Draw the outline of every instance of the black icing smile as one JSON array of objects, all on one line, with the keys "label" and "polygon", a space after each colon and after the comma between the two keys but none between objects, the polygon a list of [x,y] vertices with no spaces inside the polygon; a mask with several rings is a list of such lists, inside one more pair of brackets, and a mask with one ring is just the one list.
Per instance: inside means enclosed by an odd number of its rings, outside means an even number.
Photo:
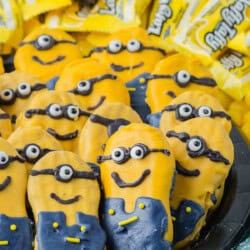
[{"label": "black icing smile", "polygon": [[37,56],[32,56],[32,59],[42,65],[49,65],[54,64],[61,61],[65,59],[65,56],[59,56],[55,59],[50,61],[45,62],[42,60]]},{"label": "black icing smile", "polygon": [[126,66],[118,65],[113,63],[110,65],[112,69],[113,70],[119,72],[126,70],[128,70],[142,67],[144,64],[143,62],[139,62],[141,63],[131,66]]},{"label": "black icing smile", "polygon": [[54,129],[50,128],[49,129],[48,127],[47,132],[50,134],[56,138],[56,139],[61,140],[70,140],[76,138],[78,135],[78,130],[74,131],[74,132],[62,135],[58,134]]},{"label": "black icing smile", "polygon": [[50,197],[55,200],[59,203],[64,204],[71,204],[76,202],[82,197],[79,195],[77,195],[73,198],[65,200],[62,199],[54,193],[52,193],[51,192]]},{"label": "black icing smile", "polygon": [[145,179],[151,172],[149,169],[146,169],[142,174],[136,181],[129,183],[124,182],[120,177],[118,174],[119,173],[113,172],[111,173],[111,177],[113,178],[115,182],[120,188],[129,187],[133,187],[137,186],[142,183]]},{"label": "black icing smile", "polygon": [[101,96],[101,97],[96,105],[88,107],[87,110],[90,111],[94,110],[100,106],[101,106],[104,101],[105,101],[106,97],[105,96]]},{"label": "black icing smile", "polygon": [[4,190],[10,183],[11,181],[11,177],[9,176],[7,176],[4,181],[0,184],[0,191]]},{"label": "black icing smile", "polygon": [[196,177],[200,175],[200,171],[199,169],[189,170],[185,168],[181,165],[180,164],[177,160],[176,163],[176,169],[178,174],[188,177]]}]

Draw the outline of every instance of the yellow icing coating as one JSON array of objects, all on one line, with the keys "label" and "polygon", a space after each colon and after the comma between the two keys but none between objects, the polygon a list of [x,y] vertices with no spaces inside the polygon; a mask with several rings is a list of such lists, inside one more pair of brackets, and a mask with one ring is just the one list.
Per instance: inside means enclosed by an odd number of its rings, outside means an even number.
[{"label": "yellow icing coating", "polygon": [[[61,211],[65,213],[66,217],[66,225],[72,225],[76,223],[76,212],[82,212],[86,214],[96,216],[98,219],[98,210],[100,199],[100,192],[97,179],[74,178],[67,182],[62,182],[57,180],[54,175],[45,175],[42,174],[34,176],[30,175],[27,188],[28,192],[28,198],[31,205],[36,224],[38,214],[43,211],[52,212]],[[40,171],[44,169],[54,169],[60,165],[69,165],[76,171],[81,171],[92,172],[91,168],[75,153],[67,151],[55,151],[47,154],[35,164],[32,170]],[[70,204],[63,204],[50,197],[51,193],[56,194],[60,199],[67,200],[77,196],[81,197],[75,202]]]},{"label": "yellow icing coating", "polygon": [[[137,198],[142,197],[148,197],[161,200],[169,216],[170,216],[169,197],[175,165],[173,154],[167,155],[160,152],[150,152],[149,154],[140,160],[131,158],[119,165],[112,160],[107,160],[100,164],[101,170],[101,178],[103,185],[105,198],[122,198],[125,202],[125,211],[129,212],[133,211]],[[122,127],[107,140],[103,156],[110,155],[115,148],[120,147],[130,148],[139,143],[143,143],[150,149],[170,149],[168,142],[160,129],[155,128],[143,123],[132,123],[132,124]],[[126,187],[120,188],[111,177],[111,173],[116,172],[123,181],[127,183],[131,183],[138,179],[146,169],[150,169],[150,174],[139,184],[134,187]],[[171,220],[169,221],[168,228],[165,238],[172,242],[173,233]],[[162,166],[166,166],[163,169]]]},{"label": "yellow icing coating", "polygon": [[[82,56],[81,54],[80,47],[75,43],[76,41],[73,37],[62,30],[53,29],[45,28],[38,28],[30,33],[23,39],[22,43],[26,43],[22,46],[19,46],[15,54],[14,59],[14,65],[16,69],[24,72],[31,73],[37,76],[41,81],[45,82],[50,79],[59,75],[63,69],[66,64],[73,60]],[[44,41],[41,38],[42,35],[47,35],[51,36],[54,40],[59,41],[65,40],[70,42],[60,42],[55,44],[48,49],[38,50],[34,45],[29,43],[29,42],[41,39],[40,43],[44,45]],[[38,58],[41,62],[40,64],[34,57]],[[61,58],[58,62],[57,58]]]},{"label": "yellow icing coating", "polygon": [[[9,115],[9,118],[0,118],[0,124],[1,122],[0,131],[1,137],[4,137],[2,138],[7,139],[11,133],[12,133],[13,129],[11,121],[11,117]],[[5,112],[5,111],[0,108],[0,115],[7,114],[9,114]]]}]

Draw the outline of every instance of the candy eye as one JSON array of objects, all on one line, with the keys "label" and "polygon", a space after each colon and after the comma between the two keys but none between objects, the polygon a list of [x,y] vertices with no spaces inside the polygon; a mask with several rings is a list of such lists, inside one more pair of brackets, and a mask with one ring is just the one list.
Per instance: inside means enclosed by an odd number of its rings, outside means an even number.
[{"label": "candy eye", "polygon": [[51,36],[47,35],[42,35],[38,37],[36,41],[36,44],[35,45],[38,50],[46,50],[51,48],[54,44],[54,40]]},{"label": "candy eye", "polygon": [[118,40],[114,40],[110,41],[110,42],[108,46],[108,51],[112,53],[117,53],[122,49],[122,45],[120,41]]},{"label": "candy eye", "polygon": [[187,118],[191,116],[192,114],[192,110],[193,112],[192,106],[188,104],[183,104],[179,106],[178,110],[178,114],[179,114],[181,118]]},{"label": "candy eye", "polygon": [[9,89],[4,89],[2,92],[1,90],[0,97],[3,101],[10,101],[14,99],[15,95],[13,90]]},{"label": "candy eye", "polygon": [[197,152],[201,150],[203,148],[204,144],[202,140],[198,138],[192,138],[188,141],[187,146],[187,147],[190,151],[194,152]]},{"label": "candy eye", "polygon": [[189,83],[191,77],[189,73],[190,72],[184,71],[186,70],[182,70],[176,73],[176,79],[175,79],[177,83],[184,86],[188,83]]},{"label": "candy eye", "polygon": [[2,151],[0,151],[0,165],[6,165],[4,164],[8,163],[9,159],[8,154],[7,156],[6,152]]},{"label": "candy eye", "polygon": [[74,171],[73,171],[72,167],[65,165],[63,166],[61,166],[59,170],[59,173],[58,174],[60,179],[64,181],[67,181],[71,179],[73,175]]},{"label": "candy eye", "polygon": [[201,117],[210,117],[212,113],[211,107],[210,109],[208,106],[201,106],[200,108],[199,106],[198,112],[198,116]]},{"label": "candy eye", "polygon": [[126,158],[125,151],[121,148],[117,148],[113,150],[111,156],[113,160],[117,163],[122,163]]},{"label": "candy eye", "polygon": [[142,159],[145,155],[145,151],[143,147],[139,146],[135,146],[131,149],[130,154],[131,158],[136,159]]},{"label": "candy eye", "polygon": [[31,92],[31,87],[28,83],[22,82],[24,83],[20,83],[18,86],[17,90],[19,94],[23,97],[29,96]]},{"label": "candy eye", "polygon": [[91,85],[90,81],[86,80],[83,80],[79,82],[77,86],[78,93],[79,91],[80,93],[83,92],[89,91],[91,87]]},{"label": "candy eye", "polygon": [[72,105],[68,106],[66,113],[67,111],[67,114],[66,114],[68,118],[73,120],[79,117],[80,111],[78,107],[73,105]]},{"label": "candy eye", "polygon": [[33,160],[39,157],[41,151],[39,147],[40,146],[38,146],[34,144],[33,144],[31,145],[30,145],[26,148],[25,153],[25,155],[28,159]]},{"label": "candy eye", "polygon": [[140,50],[141,48],[141,43],[137,40],[133,39],[129,41],[127,45],[127,48],[129,52],[136,52]]},{"label": "candy eye", "polygon": [[57,118],[61,117],[63,112],[62,111],[61,106],[58,104],[51,104],[49,107],[48,111],[49,115],[53,117],[53,118]]}]

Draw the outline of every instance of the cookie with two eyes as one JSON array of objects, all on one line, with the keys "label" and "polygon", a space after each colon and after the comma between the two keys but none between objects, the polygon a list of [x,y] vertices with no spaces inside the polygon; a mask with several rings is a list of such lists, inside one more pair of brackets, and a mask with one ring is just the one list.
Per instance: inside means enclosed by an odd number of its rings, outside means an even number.
[{"label": "cookie with two eyes", "polygon": [[73,37],[63,30],[46,28],[41,27],[35,29],[27,35],[19,45],[15,53],[14,58],[14,65],[17,70],[24,72],[31,73],[37,76],[41,81],[45,82],[55,77],[58,77],[66,64],[75,59],[82,57],[81,53],[80,48],[76,41]]},{"label": "cookie with two eyes", "polygon": [[77,59],[68,64],[63,71],[55,85],[55,90],[65,91],[73,93],[86,108],[89,112],[93,112],[102,105],[106,103],[120,102],[130,106],[130,98],[129,93],[123,82],[121,81],[115,73],[104,64],[92,58],[85,58],[83,59]]},{"label": "cookie with two eyes", "polygon": [[175,166],[174,156],[170,150],[170,146],[166,138],[160,129],[152,127],[144,123],[132,123],[121,128],[116,132],[107,140],[104,152],[98,159],[101,170],[101,177],[104,193],[104,200],[102,208],[102,214],[103,224],[108,236],[108,246],[112,249],[127,249],[171,249],[171,245],[173,237],[172,223],[170,211],[170,194],[172,186]]},{"label": "cookie with two eyes", "polygon": [[67,151],[55,151],[47,154],[33,165],[34,166],[30,173],[27,187],[28,197],[34,215],[36,230],[36,238],[35,249],[63,249],[67,250],[88,249],[92,249],[103,250],[105,245],[106,236],[104,230],[100,227],[98,212],[100,201],[100,191],[97,179],[97,174],[93,172],[89,166],[75,153]]},{"label": "cookie with two eyes", "polygon": [[27,170],[31,170],[36,162],[43,157],[48,153],[52,151],[59,150],[63,150],[62,146],[59,141],[47,132],[43,128],[34,126],[27,126],[25,127],[19,127],[13,131],[7,140],[18,152],[22,157],[25,161],[25,163]]},{"label": "cookie with two eyes", "polygon": [[230,115],[226,111],[217,99],[211,95],[199,90],[191,90],[183,93],[178,96],[171,101],[168,105],[163,108],[160,121],[160,128],[165,134],[169,130],[174,130],[175,127],[184,122],[190,119],[193,119],[199,117],[209,117],[217,121],[221,122],[227,132],[230,133],[232,126]]},{"label": "cookie with two eyes", "polygon": [[234,146],[228,133],[220,122],[207,117],[198,117],[181,123],[172,130],[167,131],[165,135],[169,142],[176,161],[176,167],[177,175],[172,198],[170,203],[172,211],[174,230],[174,244],[176,249],[181,248],[189,244],[198,238],[201,229],[206,223],[208,213],[214,210],[220,204],[223,193],[225,181],[228,175],[234,161]]},{"label": "cookie with two eyes", "polygon": [[65,150],[77,152],[78,146],[79,135],[89,116],[90,115],[82,105],[74,94],[62,91],[51,90],[51,91],[42,92],[34,98],[33,98],[29,104],[25,109],[18,117],[16,124],[16,128],[20,127],[33,126],[39,126],[50,134],[59,141],[63,148]]},{"label": "cookie with two eyes", "polygon": [[146,101],[149,106],[152,113],[160,112],[166,106],[177,96],[186,91],[193,90],[200,90],[205,92],[211,95],[216,89],[217,84],[209,70],[203,65],[200,60],[190,55],[180,53],[176,53],[176,54],[168,56],[157,63],[152,71],[150,76],[146,76],[147,85],[146,96]]},{"label": "cookie with two eyes", "polygon": [[22,72],[15,69],[14,71],[0,75],[0,83],[1,81],[0,90],[0,108],[9,113],[14,123],[16,118],[20,113],[28,104],[32,98],[37,94],[47,90],[46,84],[41,82],[41,81],[38,77],[31,73]]}]

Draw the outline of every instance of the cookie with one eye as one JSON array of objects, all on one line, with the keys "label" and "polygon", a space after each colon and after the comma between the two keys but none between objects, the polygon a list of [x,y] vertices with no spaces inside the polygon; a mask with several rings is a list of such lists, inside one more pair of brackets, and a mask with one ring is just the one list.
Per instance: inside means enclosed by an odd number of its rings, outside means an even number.
[{"label": "cookie with one eye", "polygon": [[169,56],[157,63],[152,71],[151,75],[145,79],[147,82],[146,101],[150,108],[152,113],[160,112],[166,106],[177,96],[186,91],[193,90],[200,90],[205,92],[211,95],[216,89],[217,84],[216,83],[208,69],[196,58],[192,56],[179,53]]},{"label": "cookie with one eye", "polygon": [[201,117],[208,117],[216,120],[220,122],[225,128],[228,133],[231,131],[232,124],[230,116],[216,98],[202,91],[196,90],[190,90],[192,91],[187,91],[181,94],[172,100],[168,105],[163,108],[161,117],[160,122],[160,127],[165,134],[169,130],[174,130],[175,126],[190,119]]},{"label": "cookie with one eye", "polygon": [[198,117],[181,123],[172,130],[166,131],[166,136],[169,142],[176,161],[176,169],[177,173],[171,204],[174,228],[174,243],[177,249],[187,245],[198,238],[201,228],[206,224],[207,214],[220,204],[224,188],[225,181],[228,175],[234,160],[234,147],[228,133],[220,122],[207,117]]},{"label": "cookie with one eye", "polygon": [[124,84],[112,70],[108,68],[105,64],[101,63],[96,60],[92,58],[86,58],[84,59],[77,59],[67,65],[60,76],[56,84],[55,89],[68,92],[73,93],[86,108],[89,112],[93,112],[99,107],[106,103],[120,102],[130,106],[130,99],[128,91]]},{"label": "cookie with one eye", "polygon": [[43,157],[48,153],[57,150],[61,150],[63,149],[59,141],[47,132],[43,128],[34,126],[29,126],[25,127],[19,127],[13,131],[11,135],[9,136],[7,140],[12,146],[16,148],[17,151],[22,157],[25,161],[25,163],[27,170],[31,170],[36,162]]},{"label": "cookie with one eye", "polygon": [[68,250],[75,249],[95,249],[100,250],[104,249],[105,241],[106,237],[104,232],[100,225],[98,217],[98,212],[100,200],[100,191],[97,179],[97,174],[93,172],[89,166],[75,153],[67,151],[55,151],[47,154],[36,163],[30,172],[28,184],[28,198],[33,212],[36,225],[36,249],[63,249]]},{"label": "cookie with one eye", "polygon": [[[103,218],[103,224],[108,235],[108,246],[112,249],[122,249],[125,243],[128,249],[171,249],[171,244],[173,236],[169,202],[174,172],[175,164],[173,155],[170,151],[170,147],[164,135],[161,130],[150,126],[144,123],[132,123],[121,128],[116,132],[107,140],[104,152],[98,159],[101,170],[101,179],[103,186],[104,193]],[[146,224],[151,227],[145,227]]]},{"label": "cookie with one eye", "polygon": [[120,128],[131,123],[137,123],[142,122],[139,116],[131,107],[126,105],[122,103],[106,103],[99,108],[91,114],[80,134],[78,148],[78,153],[82,158],[86,162],[90,163],[97,164],[97,156],[103,153],[103,146],[108,138]]},{"label": "cookie with one eye", "polygon": [[151,72],[157,62],[166,56],[167,52],[154,43],[150,38],[147,33],[143,28],[137,27],[133,28],[125,29],[121,30],[112,34],[106,38],[99,44],[90,51],[90,56],[97,59],[101,62],[107,64],[109,68],[113,70],[124,83],[133,79],[138,75],[145,72]]},{"label": "cookie with one eye", "polygon": [[37,76],[41,81],[45,82],[55,77],[58,77],[66,64],[75,59],[81,57],[81,53],[80,48],[74,38],[63,30],[46,28],[38,28],[33,31],[27,35],[19,45],[16,51],[14,58],[14,65],[17,70],[24,72],[31,73]]},{"label": "cookie with one eye", "polygon": [[86,110],[81,104],[74,94],[62,91],[52,91],[43,92],[34,98],[32,100],[22,113],[19,116],[16,123],[16,127],[39,126],[45,130],[60,142],[64,150],[76,152],[78,147],[78,141],[80,132],[88,118],[90,114]]},{"label": "cookie with one eye", "polygon": [[19,114],[28,104],[32,97],[33,97],[38,93],[42,91],[47,91],[46,84],[41,82],[41,80],[33,74],[14,70],[14,71],[0,75],[0,83],[1,81],[0,90],[0,107],[5,111],[10,114],[13,124],[16,118]]}]

